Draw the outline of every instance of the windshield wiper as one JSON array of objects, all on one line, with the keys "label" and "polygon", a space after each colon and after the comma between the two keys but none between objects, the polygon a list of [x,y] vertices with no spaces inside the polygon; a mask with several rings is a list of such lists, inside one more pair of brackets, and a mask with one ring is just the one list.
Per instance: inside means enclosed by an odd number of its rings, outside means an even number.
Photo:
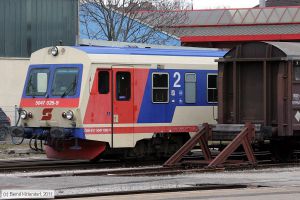
[{"label": "windshield wiper", "polygon": [[74,90],[75,86],[76,88],[76,81],[77,83],[76,79],[76,77],[72,82],[67,88],[63,94],[61,96],[62,99],[63,97],[68,95],[68,93],[69,95],[71,91]]},{"label": "windshield wiper", "polygon": [[31,87],[33,91],[34,91],[35,88],[32,82],[32,75],[31,75],[29,80],[28,83],[26,90],[28,89],[29,90],[27,91],[31,93],[28,94],[32,96],[32,98],[35,98],[34,92],[33,92],[30,92],[30,90]]}]

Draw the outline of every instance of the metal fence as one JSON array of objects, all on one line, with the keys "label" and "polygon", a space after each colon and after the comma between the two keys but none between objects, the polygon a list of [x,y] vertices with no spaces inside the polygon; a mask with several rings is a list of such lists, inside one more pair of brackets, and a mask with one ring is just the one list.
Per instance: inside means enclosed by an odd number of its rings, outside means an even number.
[{"label": "metal fence", "polygon": [[9,118],[10,118],[11,124],[13,126],[15,125],[18,119],[18,107],[17,105],[13,106],[1,106],[0,104],[0,108],[2,108],[2,109]]}]

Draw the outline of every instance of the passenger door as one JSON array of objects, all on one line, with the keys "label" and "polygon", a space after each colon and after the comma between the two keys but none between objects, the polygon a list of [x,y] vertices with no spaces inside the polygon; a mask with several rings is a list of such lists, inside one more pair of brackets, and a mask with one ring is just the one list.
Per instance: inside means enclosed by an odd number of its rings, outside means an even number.
[{"label": "passenger door", "polygon": [[111,145],[112,137],[112,89],[111,85],[112,81],[112,71],[109,69],[97,69],[94,77],[94,81],[91,89],[86,112],[84,120],[86,137],[88,139],[109,142]]},{"label": "passenger door", "polygon": [[97,106],[100,110],[97,113],[100,118],[100,124],[106,124],[109,129],[111,128],[112,124],[112,89],[111,85],[112,80],[111,76],[112,74],[111,70],[107,69],[99,69],[98,71],[97,69],[98,81],[98,91],[97,91],[99,99],[97,101]]},{"label": "passenger door", "polygon": [[113,115],[113,122],[112,126],[113,131],[112,142],[114,148],[121,147],[133,147],[133,125],[134,121],[133,108],[133,82],[134,84],[133,75],[133,68],[129,66],[124,67],[120,66],[116,66],[112,69],[113,73],[113,109],[112,107]]}]

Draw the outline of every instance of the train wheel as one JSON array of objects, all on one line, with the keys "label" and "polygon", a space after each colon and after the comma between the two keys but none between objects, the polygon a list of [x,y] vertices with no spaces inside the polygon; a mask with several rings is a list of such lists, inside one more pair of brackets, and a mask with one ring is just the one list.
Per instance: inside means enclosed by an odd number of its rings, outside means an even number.
[{"label": "train wheel", "polygon": [[133,149],[134,155],[138,158],[147,159],[145,160],[152,159],[158,159],[160,160],[169,158],[172,155],[187,141],[190,137],[188,133],[181,133],[169,134],[163,133],[161,134],[156,134],[154,138],[138,141],[136,144],[135,148]]}]

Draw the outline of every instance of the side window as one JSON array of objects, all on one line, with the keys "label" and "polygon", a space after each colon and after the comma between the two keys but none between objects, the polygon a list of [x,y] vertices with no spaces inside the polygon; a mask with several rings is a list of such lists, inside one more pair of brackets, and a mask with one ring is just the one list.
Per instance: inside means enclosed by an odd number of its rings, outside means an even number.
[{"label": "side window", "polygon": [[185,103],[196,103],[196,74],[194,73],[186,73],[185,76]]},{"label": "side window", "polygon": [[217,83],[217,74],[208,74],[207,77],[207,102],[210,103],[216,103],[218,101],[218,97],[217,94],[218,96]]},{"label": "side window", "polygon": [[131,95],[131,79],[130,72],[117,72],[116,75],[116,86],[117,100],[122,101],[128,101],[130,99]]},{"label": "side window", "polygon": [[98,90],[99,94],[108,94],[109,92],[109,72],[107,71],[99,71],[98,74]]},{"label": "side window", "polygon": [[152,102],[155,103],[168,103],[169,99],[169,74],[167,73],[152,73]]},{"label": "side window", "polygon": [[296,64],[294,64],[294,80],[299,81],[300,79],[300,65]]}]

